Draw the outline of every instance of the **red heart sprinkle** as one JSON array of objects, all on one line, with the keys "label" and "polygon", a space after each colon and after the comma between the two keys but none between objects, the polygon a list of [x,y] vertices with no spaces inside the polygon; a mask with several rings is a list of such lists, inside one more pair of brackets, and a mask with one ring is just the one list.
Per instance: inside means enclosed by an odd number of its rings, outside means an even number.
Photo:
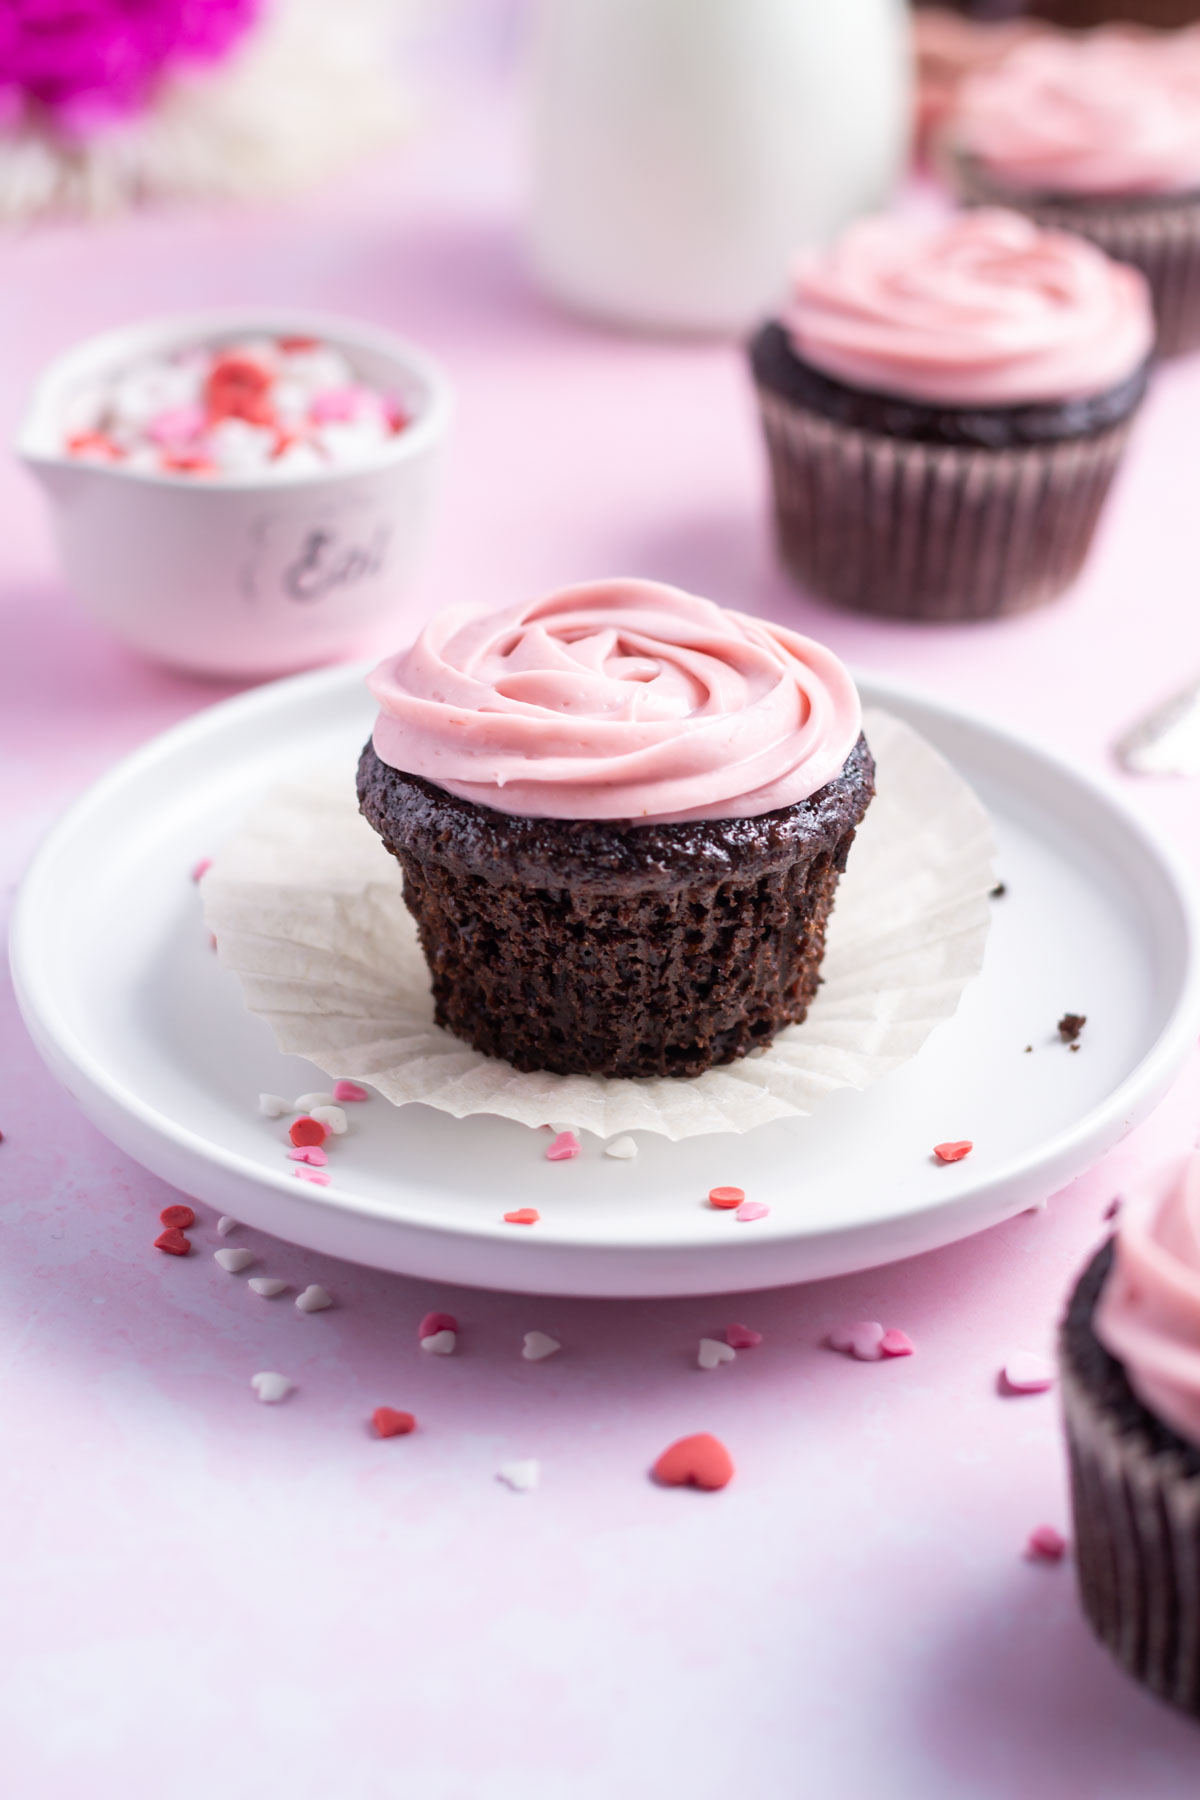
[{"label": "red heart sprinkle", "polygon": [[168,1227],[154,1241],[154,1247],[176,1256],[185,1256],[190,1253],[191,1243],[182,1230],[176,1227]]},{"label": "red heart sprinkle", "polygon": [[318,348],[319,340],[313,337],[299,334],[288,334],[278,337],[277,342],[278,348],[285,353],[305,352]]},{"label": "red heart sprinkle", "polygon": [[384,1438],[411,1433],[417,1424],[413,1414],[381,1405],[375,1409],[372,1415],[372,1424],[379,1437]]},{"label": "red heart sprinkle", "polygon": [[459,1327],[455,1317],[442,1312],[429,1312],[421,1321],[418,1327],[418,1340],[421,1341],[428,1337],[434,1336],[444,1330],[448,1330],[457,1334]]},{"label": "red heart sprinkle", "polygon": [[304,1115],[294,1121],[290,1128],[289,1134],[292,1144],[298,1148],[308,1146],[318,1147],[324,1144],[329,1134],[324,1124],[308,1115]]},{"label": "red heart sprinkle", "polygon": [[664,1485],[681,1485],[690,1484],[709,1491],[722,1489],[733,1478],[734,1466],[728,1451],[720,1441],[710,1434],[701,1433],[678,1440],[659,1456],[653,1468],[654,1479]]},{"label": "red heart sprinkle", "polygon": [[960,1161],[968,1155],[973,1148],[973,1142],[969,1140],[948,1141],[934,1147],[933,1155],[942,1163],[954,1163]]},{"label": "red heart sprinkle", "polygon": [[159,1216],[162,1226],[186,1230],[195,1224],[195,1215],[193,1209],[185,1204],[173,1204],[163,1209]]},{"label": "red heart sprinkle", "polygon": [[220,358],[213,366],[206,383],[205,398],[206,410],[210,424],[228,417],[237,417],[254,424],[271,424],[274,418],[268,397],[273,378],[266,369],[249,358],[232,355]]},{"label": "red heart sprinkle", "polygon": [[503,1214],[504,1222],[522,1225],[531,1225],[540,1221],[540,1214],[536,1209],[528,1208],[523,1208]]},{"label": "red heart sprinkle", "polygon": [[708,1197],[711,1205],[715,1208],[723,1210],[732,1210],[741,1205],[745,1199],[745,1193],[740,1187],[732,1186],[719,1186],[710,1190]]}]

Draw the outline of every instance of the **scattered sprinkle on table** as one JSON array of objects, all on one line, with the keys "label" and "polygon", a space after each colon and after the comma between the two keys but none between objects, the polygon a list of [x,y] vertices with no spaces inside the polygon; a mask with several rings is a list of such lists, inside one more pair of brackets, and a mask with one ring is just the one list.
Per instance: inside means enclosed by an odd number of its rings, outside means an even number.
[{"label": "scattered sprinkle on table", "polygon": [[293,1166],[292,1172],[294,1176],[316,1185],[327,1186],[331,1184],[331,1179],[328,1173],[322,1170],[300,1164]]},{"label": "scattered sprinkle on table", "polygon": [[253,1251],[243,1247],[231,1247],[219,1249],[213,1253],[214,1259],[223,1270],[236,1275],[255,1263],[257,1259]]},{"label": "scattered sprinkle on table", "polygon": [[934,1147],[933,1154],[937,1161],[944,1164],[956,1163],[964,1159],[973,1149],[973,1140],[954,1140],[939,1144]]},{"label": "scattered sprinkle on table", "polygon": [[165,1227],[172,1227],[182,1230],[187,1230],[195,1224],[196,1215],[191,1207],[185,1204],[173,1204],[164,1208],[160,1214],[160,1223]]},{"label": "scattered sprinkle on table", "polygon": [[503,1214],[504,1222],[519,1225],[532,1225],[540,1222],[540,1213],[534,1208],[522,1208]]},{"label": "scattered sprinkle on table", "polygon": [[263,1371],[252,1376],[250,1384],[260,1402],[267,1404],[276,1404],[286,1398],[289,1393],[293,1391],[294,1385],[287,1377],[277,1372]]},{"label": "scattered sprinkle on table", "polygon": [[894,1328],[887,1329],[879,1341],[880,1349],[885,1357],[902,1357],[914,1354],[915,1347],[912,1341],[904,1331]]},{"label": "scattered sprinkle on table", "polygon": [[457,1343],[457,1333],[449,1329],[442,1329],[419,1338],[421,1350],[431,1354],[446,1355],[454,1353]]},{"label": "scattered sprinkle on table", "polygon": [[752,1222],[769,1216],[770,1207],[761,1201],[747,1200],[737,1207],[735,1214],[736,1220],[740,1222]]},{"label": "scattered sprinkle on table", "polygon": [[858,1360],[873,1361],[881,1360],[884,1354],[882,1347],[885,1330],[879,1321],[863,1320],[838,1327],[829,1333],[826,1341],[829,1349],[852,1356]]},{"label": "scattered sprinkle on table", "polygon": [[416,1420],[413,1414],[386,1406],[379,1406],[372,1412],[371,1423],[379,1438],[388,1438],[409,1434],[415,1429]]},{"label": "scattered sprinkle on table", "polygon": [[318,1167],[327,1165],[328,1157],[326,1153],[320,1146],[313,1145],[294,1148],[288,1151],[287,1155],[290,1160]]},{"label": "scattered sprinkle on table", "polygon": [[207,857],[199,860],[192,868],[191,879],[198,884],[212,866],[212,859]]},{"label": "scattered sprinkle on table", "polygon": [[328,1309],[333,1305],[333,1301],[327,1290],[318,1284],[310,1284],[298,1295],[294,1303],[297,1310],[303,1313],[313,1313]]},{"label": "scattered sprinkle on table", "polygon": [[183,1257],[189,1254],[192,1247],[190,1241],[179,1227],[167,1227],[154,1241],[154,1247],[171,1255]]},{"label": "scattered sprinkle on table", "polygon": [[714,1435],[702,1433],[677,1440],[660,1455],[652,1469],[653,1478],[662,1485],[672,1486],[691,1485],[707,1491],[716,1491],[726,1486],[734,1475],[734,1466],[728,1450]]},{"label": "scattered sprinkle on table", "polygon": [[536,1330],[524,1334],[522,1355],[525,1360],[534,1361],[543,1360],[557,1353],[561,1348],[560,1342],[542,1332]]},{"label": "scattered sprinkle on table", "polygon": [[1018,1350],[1007,1359],[1002,1372],[1004,1390],[1014,1393],[1031,1393],[1044,1392],[1053,1386],[1056,1376],[1055,1366],[1051,1360],[1036,1353]]},{"label": "scattered sprinkle on table", "polygon": [[290,1110],[298,1114],[311,1114],[315,1108],[334,1105],[335,1097],[332,1092],[314,1092],[302,1095],[296,1098],[292,1104]]},{"label": "scattered sprinkle on table", "polygon": [[1086,1015],[1067,1012],[1059,1020],[1057,1026],[1058,1033],[1063,1042],[1073,1046],[1079,1037],[1087,1021]]},{"label": "scattered sprinkle on table", "polygon": [[572,1131],[563,1131],[558,1133],[545,1152],[545,1159],[552,1161],[570,1160],[580,1155],[581,1147],[577,1138]]},{"label": "scattered sprinkle on table", "polygon": [[733,1322],[725,1329],[725,1342],[735,1350],[756,1347],[763,1341],[762,1334],[743,1324]]},{"label": "scattered sprinkle on table", "polygon": [[313,1108],[309,1116],[324,1127],[329,1132],[336,1136],[344,1135],[349,1127],[346,1114],[339,1106],[329,1103]]},{"label": "scattered sprinkle on table", "polygon": [[279,1278],[263,1277],[250,1277],[247,1284],[251,1290],[262,1297],[273,1298],[288,1290],[289,1283]]},{"label": "scattered sprinkle on table", "polygon": [[425,1315],[418,1326],[417,1335],[421,1341],[442,1331],[458,1332],[459,1327],[455,1317],[443,1312],[431,1311]]},{"label": "scattered sprinkle on table", "polygon": [[699,1339],[697,1362],[701,1370],[711,1370],[726,1362],[736,1361],[736,1350],[726,1342],[708,1337]]},{"label": "scattered sprinkle on table", "polygon": [[497,1478],[515,1492],[526,1492],[536,1488],[540,1474],[540,1464],[534,1459],[524,1459],[503,1464],[496,1472]]},{"label": "scattered sprinkle on table", "polygon": [[628,1135],[623,1135],[615,1138],[605,1145],[604,1154],[609,1157],[620,1160],[630,1160],[636,1158],[638,1154],[638,1147],[634,1139]]},{"label": "scattered sprinkle on table", "polygon": [[347,1080],[340,1080],[334,1083],[333,1094],[334,1100],[339,1103],[358,1103],[365,1102],[370,1098],[367,1089],[357,1083]]},{"label": "scattered sprinkle on table", "polygon": [[281,1117],[291,1111],[290,1105],[282,1096],[268,1093],[260,1093],[258,1103],[258,1110],[264,1117],[275,1118]]},{"label": "scattered sprinkle on table", "polygon": [[1030,1560],[1050,1562],[1060,1562],[1064,1556],[1067,1548],[1067,1540],[1054,1526],[1042,1524],[1031,1531],[1026,1543],[1026,1555]]},{"label": "scattered sprinkle on table", "polygon": [[295,1120],[289,1128],[289,1136],[293,1145],[297,1147],[314,1146],[322,1146],[330,1134],[324,1123],[308,1115],[303,1115]]},{"label": "scattered sprinkle on table", "polygon": [[745,1200],[744,1190],[734,1186],[719,1186],[710,1189],[708,1197],[711,1207],[720,1210],[733,1210],[739,1208]]},{"label": "scattered sprinkle on table", "polygon": [[218,1235],[223,1237],[228,1235],[238,1227],[239,1222],[231,1216],[223,1215],[218,1218],[217,1227]]}]

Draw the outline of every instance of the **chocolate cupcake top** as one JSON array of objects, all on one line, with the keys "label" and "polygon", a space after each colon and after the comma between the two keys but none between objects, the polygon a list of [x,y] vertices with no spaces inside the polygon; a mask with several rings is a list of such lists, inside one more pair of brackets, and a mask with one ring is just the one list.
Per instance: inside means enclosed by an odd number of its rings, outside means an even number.
[{"label": "chocolate cupcake top", "polygon": [[1102,196],[1180,193],[1200,189],[1200,26],[1166,34],[1113,25],[1079,37],[1048,33],[1017,47],[995,67],[968,75],[959,87],[944,134],[948,147],[976,159],[993,177],[1015,190],[1057,195]]},{"label": "chocolate cupcake top", "polygon": [[1160,1171],[1123,1209],[1116,1235],[1113,1265],[1096,1307],[1092,1327],[1103,1346],[1122,1364],[1131,1387],[1145,1406],[1182,1437],[1200,1446],[1200,1154],[1192,1154]]},{"label": "chocolate cupcake top", "polygon": [[623,579],[584,584],[489,615],[461,606],[432,619],[412,646],[380,664],[368,681],[381,709],[372,740],[380,761],[493,811],[531,818],[676,822],[754,817],[805,801],[839,774],[860,735],[861,707],[850,675],[833,653],[808,638],[657,582]]},{"label": "chocolate cupcake top", "polygon": [[1147,284],[1139,271],[1113,261],[1081,237],[1043,229],[1016,212],[982,207],[940,220],[890,215],[856,222],[830,247],[799,258],[782,320],[796,354],[810,367],[859,389],[954,407],[1011,406],[1097,395],[1126,381],[1149,356],[1155,330]]}]

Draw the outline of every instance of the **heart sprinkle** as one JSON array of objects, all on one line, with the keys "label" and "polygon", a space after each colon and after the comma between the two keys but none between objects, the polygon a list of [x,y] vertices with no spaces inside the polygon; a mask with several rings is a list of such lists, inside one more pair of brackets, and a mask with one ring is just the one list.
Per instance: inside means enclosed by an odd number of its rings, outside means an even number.
[{"label": "heart sprinkle", "polygon": [[762,1342],[762,1334],[740,1323],[733,1323],[725,1329],[725,1342],[735,1350],[756,1347]]},{"label": "heart sprinkle", "polygon": [[249,1278],[247,1285],[250,1289],[262,1297],[273,1298],[286,1291],[289,1285],[286,1281],[278,1278],[261,1277]]},{"label": "heart sprinkle", "polygon": [[751,1222],[768,1216],[770,1212],[770,1207],[764,1203],[750,1200],[743,1203],[736,1209],[735,1218],[740,1222]]},{"label": "heart sprinkle", "polygon": [[524,1334],[522,1355],[525,1360],[540,1361],[553,1355],[561,1349],[561,1344],[546,1334],[536,1330]]},{"label": "heart sprinkle", "polygon": [[366,1088],[355,1082],[347,1080],[340,1080],[335,1082],[333,1090],[333,1098],[335,1102],[344,1104],[365,1102],[370,1098]]},{"label": "heart sprinkle", "polygon": [[258,1259],[250,1249],[239,1247],[218,1249],[214,1254],[214,1259],[221,1268],[232,1274],[237,1274],[254,1263]]},{"label": "heart sprinkle", "polygon": [[174,1256],[187,1256],[192,1248],[190,1241],[182,1230],[176,1227],[168,1227],[154,1241],[154,1247]]},{"label": "heart sprinkle", "polygon": [[701,1370],[712,1370],[722,1363],[736,1361],[736,1351],[729,1344],[713,1338],[701,1338],[699,1342],[697,1362]]},{"label": "heart sprinkle", "polygon": [[418,1340],[423,1340],[443,1331],[458,1333],[458,1321],[451,1315],[440,1312],[430,1312],[424,1316],[418,1327]]},{"label": "heart sprinkle", "polygon": [[410,1413],[385,1406],[380,1406],[373,1411],[371,1419],[372,1426],[379,1437],[388,1438],[411,1433],[416,1425],[415,1417]]},{"label": "heart sprinkle", "polygon": [[212,859],[207,857],[199,860],[194,866],[191,872],[192,881],[198,883],[212,866]]},{"label": "heart sprinkle", "polygon": [[282,1117],[291,1110],[287,1101],[281,1096],[268,1093],[260,1093],[258,1103],[258,1111],[264,1116],[271,1118]]},{"label": "heart sprinkle", "polygon": [[638,1147],[634,1139],[628,1135],[623,1135],[615,1138],[605,1145],[604,1154],[609,1157],[621,1160],[630,1160],[636,1158],[638,1154]]},{"label": "heart sprinkle", "polygon": [[892,1328],[885,1331],[879,1343],[880,1349],[885,1357],[902,1357],[912,1355],[915,1349],[913,1342],[902,1330]]},{"label": "heart sprinkle", "polygon": [[946,1164],[960,1162],[973,1150],[973,1140],[960,1140],[946,1142],[935,1146],[933,1152],[934,1157],[941,1163]]},{"label": "heart sprinkle", "polygon": [[1044,1524],[1035,1528],[1029,1535],[1026,1546],[1026,1555],[1031,1560],[1055,1562],[1062,1560],[1067,1547],[1066,1539],[1054,1526]]},{"label": "heart sprinkle", "polygon": [[311,1284],[296,1297],[295,1308],[303,1313],[313,1313],[328,1309],[334,1304],[327,1290],[317,1284]]},{"label": "heart sprinkle", "polygon": [[838,1328],[830,1333],[827,1340],[828,1346],[832,1350],[848,1354],[859,1360],[874,1361],[881,1360],[883,1356],[882,1341],[885,1335],[884,1327],[878,1321],[859,1321]]},{"label": "heart sprinkle", "polygon": [[331,1177],[324,1171],[304,1165],[295,1165],[292,1170],[292,1175],[315,1185],[327,1186],[331,1185]]},{"label": "heart sprinkle", "polygon": [[540,1471],[540,1465],[536,1460],[528,1459],[515,1461],[503,1465],[496,1471],[497,1479],[505,1483],[515,1492],[525,1492],[537,1487]]},{"label": "heart sprinkle", "polygon": [[314,1166],[325,1166],[329,1162],[326,1152],[317,1145],[294,1148],[287,1152],[288,1158],[293,1161]]},{"label": "heart sprinkle", "polygon": [[163,1209],[160,1214],[160,1222],[163,1226],[186,1230],[195,1225],[196,1217],[193,1209],[185,1204],[172,1204]]},{"label": "heart sprinkle", "polygon": [[221,1215],[217,1223],[217,1234],[223,1237],[228,1235],[238,1228],[238,1221],[229,1215]]},{"label": "heart sprinkle", "polygon": [[521,1208],[503,1215],[504,1222],[520,1225],[532,1225],[540,1222],[540,1213],[534,1208]]},{"label": "heart sprinkle", "polygon": [[347,1116],[340,1106],[332,1104],[321,1104],[311,1110],[310,1117],[326,1128],[327,1131],[337,1136],[344,1135],[348,1128]]},{"label": "heart sprinkle", "polygon": [[675,1486],[690,1484],[708,1491],[719,1490],[728,1484],[734,1473],[734,1466],[728,1451],[718,1439],[710,1434],[701,1433],[678,1440],[660,1455],[652,1469],[653,1478],[662,1485]]},{"label": "heart sprinkle", "polygon": [[1019,1351],[1012,1354],[1005,1363],[1002,1373],[1005,1389],[1014,1393],[1033,1393],[1046,1391],[1053,1386],[1056,1375],[1055,1365],[1048,1359],[1038,1354],[1026,1351]]},{"label": "heart sprinkle", "polygon": [[420,1338],[420,1347],[423,1351],[439,1355],[449,1355],[455,1352],[458,1337],[455,1332],[448,1329],[443,1329]]},{"label": "heart sprinkle", "polygon": [[304,1115],[294,1121],[289,1130],[289,1136],[293,1145],[298,1148],[324,1145],[329,1133],[324,1123],[308,1115]]},{"label": "heart sprinkle", "polygon": [[745,1199],[744,1189],[734,1186],[720,1186],[712,1188],[709,1192],[708,1198],[711,1206],[719,1210],[733,1210],[740,1207]]},{"label": "heart sprinkle", "polygon": [[275,1404],[283,1400],[293,1389],[294,1384],[285,1376],[276,1372],[263,1371],[252,1376],[250,1384],[254,1390],[260,1402],[267,1404]]},{"label": "heart sprinkle", "polygon": [[557,1134],[545,1153],[545,1159],[552,1161],[570,1160],[580,1155],[581,1147],[575,1134],[570,1131],[562,1131]]},{"label": "heart sprinkle", "polygon": [[335,1097],[331,1092],[313,1092],[297,1097],[292,1104],[289,1110],[295,1113],[305,1115],[312,1114],[316,1108],[333,1105]]}]

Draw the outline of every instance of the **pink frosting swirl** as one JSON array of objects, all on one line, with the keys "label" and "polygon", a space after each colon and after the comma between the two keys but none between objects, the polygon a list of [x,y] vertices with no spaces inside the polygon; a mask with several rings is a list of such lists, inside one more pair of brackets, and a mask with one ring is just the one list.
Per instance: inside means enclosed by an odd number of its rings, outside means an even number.
[{"label": "pink frosting swirl", "polygon": [[1200,27],[1164,34],[1114,26],[1081,36],[1047,34],[1018,47],[995,68],[968,75],[959,88],[947,130],[949,143],[977,158],[994,175],[1015,189],[1074,195],[1110,195],[1181,192],[1200,187]]},{"label": "pink frosting swirl", "polygon": [[1097,1304],[1093,1324],[1100,1342],[1123,1364],[1132,1388],[1151,1411],[1184,1438],[1200,1446],[1200,1155],[1194,1153],[1162,1170],[1122,1212],[1117,1234],[1114,1264]]},{"label": "pink frosting swirl", "polygon": [[1114,262],[1082,238],[1039,228],[1020,214],[981,207],[938,221],[891,215],[857,222],[831,248],[803,255],[794,269],[792,293],[781,317],[798,355],[818,369],[859,388],[948,405],[1010,405],[1098,394],[1128,378],[1151,351],[1154,329],[1149,293],[1141,272]]},{"label": "pink frosting swirl", "polygon": [[460,797],[508,814],[532,817],[666,822],[756,816],[806,799],[840,772],[861,730],[860,703],[850,675],[830,651],[802,636],[657,582],[626,579],[576,585],[537,601],[485,615],[462,606],[435,616],[410,648],[378,665],[368,683],[381,708],[372,740],[381,760]]}]

